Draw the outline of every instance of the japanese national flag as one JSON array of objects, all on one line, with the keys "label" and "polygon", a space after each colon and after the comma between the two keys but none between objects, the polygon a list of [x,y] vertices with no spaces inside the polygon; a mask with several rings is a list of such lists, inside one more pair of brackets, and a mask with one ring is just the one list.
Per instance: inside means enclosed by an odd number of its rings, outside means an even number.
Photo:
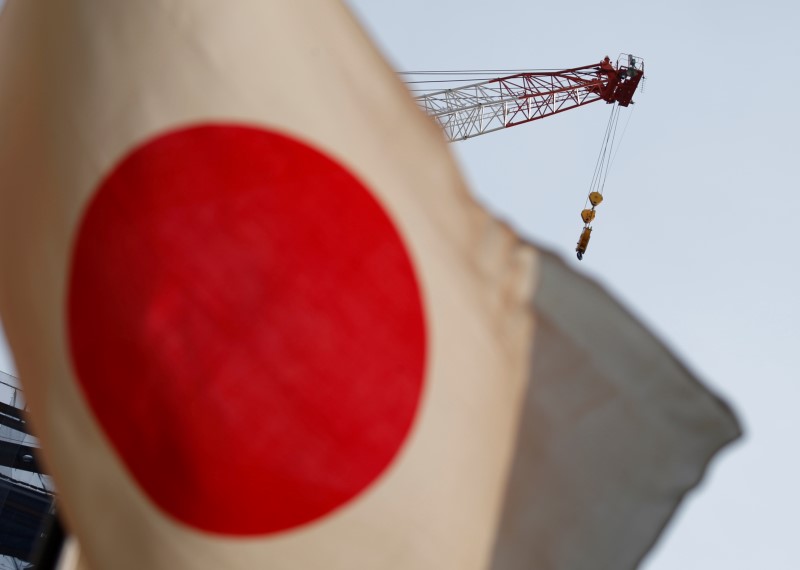
[{"label": "japanese national flag", "polygon": [[674,358],[603,291],[516,236],[472,201],[436,126],[424,116],[339,0],[59,0],[11,0],[0,20],[0,308],[48,465],[57,483],[68,525],[80,541],[90,569],[521,569],[631,568],[642,557],[686,491],[698,482],[712,454],[739,433],[735,420]]}]

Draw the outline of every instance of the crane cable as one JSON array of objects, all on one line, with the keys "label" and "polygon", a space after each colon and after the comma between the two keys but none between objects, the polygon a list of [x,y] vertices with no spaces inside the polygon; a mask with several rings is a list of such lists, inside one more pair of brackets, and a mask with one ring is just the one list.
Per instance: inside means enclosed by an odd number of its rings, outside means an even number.
[{"label": "crane cable", "polygon": [[[609,158],[613,150],[619,114],[619,106],[613,105],[601,148],[590,185],[589,192],[596,192],[602,195],[611,162]],[[587,197],[585,205],[589,203],[589,198]]]},{"label": "crane cable", "polygon": [[530,73],[546,73],[558,71],[554,69],[474,69],[470,70],[431,70],[401,71],[396,72],[407,86],[408,90],[416,96],[423,96],[430,92],[457,88],[462,87],[464,83],[471,83],[482,82],[502,76],[506,76]]},{"label": "crane cable", "polygon": [[[620,143],[627,129],[632,113],[629,114],[621,135],[619,141],[616,141],[616,136],[620,110],[620,106],[613,105],[589,189],[589,193],[585,201],[581,216],[584,226],[576,247],[577,257],[581,261],[586,251],[591,234],[592,228],[591,223],[595,218],[597,206],[602,202],[605,185],[611,165],[614,161],[619,150]],[[615,149],[615,140],[617,144]]]}]

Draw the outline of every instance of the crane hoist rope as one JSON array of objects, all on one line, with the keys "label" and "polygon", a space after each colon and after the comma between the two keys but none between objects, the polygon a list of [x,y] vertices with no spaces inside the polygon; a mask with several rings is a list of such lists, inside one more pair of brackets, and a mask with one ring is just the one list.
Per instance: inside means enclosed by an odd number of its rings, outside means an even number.
[{"label": "crane hoist rope", "polygon": [[[584,225],[576,245],[577,258],[581,261],[586,252],[593,228],[591,224],[596,216],[596,208],[603,200],[603,194],[609,170],[616,157],[630,121],[632,110],[629,114],[621,135],[617,141],[616,137],[620,112],[620,106],[613,106],[609,119],[590,185],[589,192],[580,215]],[[630,66],[635,69],[636,60],[630,57]]]},{"label": "crane hoist rope", "polygon": [[587,249],[592,230],[592,224],[596,215],[596,208],[602,202],[605,185],[612,160],[617,129],[619,116],[619,107],[613,106],[611,112],[590,184],[588,196],[585,201],[581,216],[584,226],[576,246],[577,257],[581,261]]}]

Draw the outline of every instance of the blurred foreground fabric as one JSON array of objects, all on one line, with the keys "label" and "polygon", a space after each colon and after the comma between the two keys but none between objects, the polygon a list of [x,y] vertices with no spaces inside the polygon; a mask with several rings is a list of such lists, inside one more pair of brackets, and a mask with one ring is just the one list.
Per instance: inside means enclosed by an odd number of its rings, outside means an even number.
[{"label": "blurred foreground fabric", "polygon": [[11,0],[0,18],[0,310],[49,468],[56,482],[68,524],[79,540],[88,568],[457,569],[618,569],[635,567],[718,450],[740,434],[734,415],[606,292],[523,240],[473,202],[434,123],[424,116],[341,2],[330,0],[154,0],[129,3],[71,0],[55,3]]}]

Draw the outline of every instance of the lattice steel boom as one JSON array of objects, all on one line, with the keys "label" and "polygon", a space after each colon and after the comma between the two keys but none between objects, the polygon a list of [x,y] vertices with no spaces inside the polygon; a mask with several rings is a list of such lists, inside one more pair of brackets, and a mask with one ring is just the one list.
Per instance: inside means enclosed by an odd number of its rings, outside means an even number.
[{"label": "lattice steel boom", "polygon": [[449,141],[462,140],[539,119],[602,100],[628,107],[644,72],[643,60],[623,53],[615,66],[606,57],[601,63],[564,70],[540,72],[526,72],[448,89],[430,92],[417,96],[417,101],[427,114],[435,118],[441,125]]}]

